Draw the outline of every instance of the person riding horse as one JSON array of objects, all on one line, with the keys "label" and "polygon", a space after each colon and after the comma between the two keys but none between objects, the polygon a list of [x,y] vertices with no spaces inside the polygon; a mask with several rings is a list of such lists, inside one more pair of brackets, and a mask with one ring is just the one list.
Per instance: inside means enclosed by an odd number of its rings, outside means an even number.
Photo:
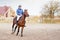
[{"label": "person riding horse", "polygon": [[22,10],[21,5],[19,5],[17,11],[16,10],[17,14],[17,23],[19,19],[20,18],[21,18],[23,14],[23,8]]},{"label": "person riding horse", "polygon": [[[24,29],[26,23],[26,21],[25,21],[26,17],[29,17],[28,10],[26,9],[24,10],[24,12],[23,12],[23,9],[20,8],[22,6],[19,6],[20,9],[17,9],[17,16],[16,17],[14,17],[14,19],[13,19],[13,23],[12,23],[12,34],[14,34],[16,30],[17,29],[17,34],[16,34],[16,37],[18,34],[21,27],[21,37],[23,37],[23,29]],[[18,24],[15,26],[15,24]],[[16,20],[17,18],[18,20]],[[18,22],[17,21],[18,21]],[[16,23],[17,22],[17,23]],[[15,26],[15,27],[14,26]],[[18,28],[18,29],[17,28]]]}]

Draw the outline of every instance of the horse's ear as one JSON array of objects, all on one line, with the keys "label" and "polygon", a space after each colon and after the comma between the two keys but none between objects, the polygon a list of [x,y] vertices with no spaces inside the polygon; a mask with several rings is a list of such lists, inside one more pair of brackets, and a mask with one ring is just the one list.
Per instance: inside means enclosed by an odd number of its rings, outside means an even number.
[{"label": "horse's ear", "polygon": [[28,10],[26,9],[24,10],[24,14],[27,18],[29,14],[28,15]]}]

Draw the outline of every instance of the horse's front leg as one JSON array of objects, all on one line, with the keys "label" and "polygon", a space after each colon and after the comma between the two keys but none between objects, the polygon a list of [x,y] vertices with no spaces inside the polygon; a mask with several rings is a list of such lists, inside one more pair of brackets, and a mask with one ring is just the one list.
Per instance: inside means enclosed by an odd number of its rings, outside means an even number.
[{"label": "horse's front leg", "polygon": [[19,26],[17,32],[16,37],[18,35],[20,28]]},{"label": "horse's front leg", "polygon": [[21,32],[21,37],[23,37],[23,31],[24,27],[22,27]]}]

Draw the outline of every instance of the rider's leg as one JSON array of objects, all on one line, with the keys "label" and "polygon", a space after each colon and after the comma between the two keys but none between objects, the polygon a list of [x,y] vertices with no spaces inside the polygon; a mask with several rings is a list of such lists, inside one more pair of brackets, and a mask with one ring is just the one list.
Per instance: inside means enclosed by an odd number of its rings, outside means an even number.
[{"label": "rider's leg", "polygon": [[21,16],[17,15],[17,24],[19,19],[19,17]]},{"label": "rider's leg", "polygon": [[17,17],[17,21],[18,21],[20,16],[18,14]]},{"label": "rider's leg", "polygon": [[19,18],[23,15],[17,15],[17,20],[18,22]]}]

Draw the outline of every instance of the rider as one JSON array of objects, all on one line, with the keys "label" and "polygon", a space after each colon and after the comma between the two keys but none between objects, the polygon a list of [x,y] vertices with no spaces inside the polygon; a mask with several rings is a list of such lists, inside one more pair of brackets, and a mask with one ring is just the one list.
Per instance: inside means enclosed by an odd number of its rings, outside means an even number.
[{"label": "rider", "polygon": [[16,10],[17,14],[17,23],[19,19],[23,14],[23,8],[22,10],[21,5],[19,5],[17,11]]}]

